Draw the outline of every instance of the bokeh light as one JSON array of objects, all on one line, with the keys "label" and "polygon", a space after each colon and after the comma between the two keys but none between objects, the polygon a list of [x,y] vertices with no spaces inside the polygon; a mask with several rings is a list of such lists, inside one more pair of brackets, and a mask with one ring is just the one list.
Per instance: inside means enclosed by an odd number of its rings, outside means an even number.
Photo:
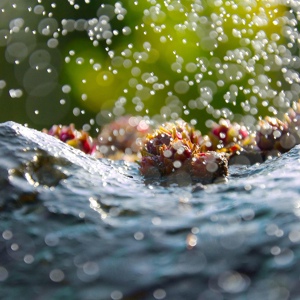
[{"label": "bokeh light", "polygon": [[148,116],[158,121],[175,120],[180,117],[192,122],[201,130],[212,124],[211,120],[223,118],[239,121],[251,126],[260,116],[271,115],[281,116],[299,97],[300,90],[299,81],[299,30],[300,6],[297,1],[252,1],[248,0],[232,1],[217,0],[213,1],[132,0],[128,1],[74,1],[62,2],[35,0],[18,1],[8,0],[0,3],[0,99],[3,108],[0,114],[0,121],[12,120],[39,128],[48,127],[55,123],[73,123],[89,129],[97,129],[117,117],[127,114]]}]

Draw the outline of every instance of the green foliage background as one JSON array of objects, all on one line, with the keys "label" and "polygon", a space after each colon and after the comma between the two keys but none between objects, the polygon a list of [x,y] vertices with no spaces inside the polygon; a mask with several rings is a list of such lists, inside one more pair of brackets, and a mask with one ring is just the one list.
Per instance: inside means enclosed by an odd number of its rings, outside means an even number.
[{"label": "green foliage background", "polygon": [[[15,1],[5,0],[0,3],[0,80],[6,84],[0,90],[0,121],[13,120],[40,129],[56,123],[75,123],[78,128],[87,124],[94,130],[121,114],[132,114],[145,115],[160,121],[181,117],[188,121],[193,120],[201,130],[205,130],[206,120],[224,117],[245,121],[244,115],[250,116],[250,120],[269,114],[281,115],[299,96],[298,79],[287,80],[282,67],[298,72],[300,63],[291,63],[292,58],[298,58],[298,41],[289,36],[288,32],[298,33],[297,8],[280,5],[275,1],[153,1],[61,1],[57,2],[29,0]],[[93,37],[87,28],[70,30],[63,33],[64,23],[68,20],[87,22],[101,18],[101,11],[111,14],[108,21],[112,35],[110,44],[106,38]],[[288,61],[279,65],[274,64],[276,55]],[[22,90],[22,96],[13,97],[12,90]],[[50,39],[57,41],[59,45],[49,47]],[[261,90],[277,92],[259,95]],[[130,67],[124,67],[125,61],[131,61]],[[38,62],[39,70],[33,62],[35,58]],[[122,33],[130,28],[131,34]],[[70,87],[70,92],[64,92],[66,87]],[[21,26],[16,20],[24,20]],[[242,59],[238,59],[240,53],[244,54]],[[285,95],[279,97],[281,90]],[[275,40],[274,33],[279,34]],[[228,91],[230,96],[224,98]],[[292,95],[286,96],[287,91]]]}]

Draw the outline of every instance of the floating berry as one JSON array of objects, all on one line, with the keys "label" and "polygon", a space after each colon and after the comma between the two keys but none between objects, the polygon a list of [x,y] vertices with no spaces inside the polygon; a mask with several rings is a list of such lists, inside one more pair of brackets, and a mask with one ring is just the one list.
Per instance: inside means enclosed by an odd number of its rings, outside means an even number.
[{"label": "floating berry", "polygon": [[235,145],[242,147],[252,143],[251,135],[249,133],[246,127],[237,123],[231,123],[230,120],[220,119],[219,123],[215,123],[212,128],[208,135],[208,139],[204,142],[208,150],[213,150],[215,151],[224,150],[224,148],[230,148]]},{"label": "floating berry", "polygon": [[128,158],[128,155],[137,154],[141,149],[146,135],[149,131],[149,122],[141,117],[123,116],[104,126],[101,131],[97,138],[97,148],[101,155],[105,157],[113,158],[124,159]]},{"label": "floating berry", "polygon": [[286,152],[292,148],[295,144],[295,139],[289,131],[288,124],[279,120],[278,118],[274,117],[270,117],[266,116],[263,120],[260,120],[258,124],[258,128],[256,136],[256,143],[260,150],[269,151],[273,150],[278,151],[282,153]]},{"label": "floating berry", "polygon": [[185,122],[181,120],[174,123],[167,123],[160,127],[151,134],[147,135],[144,149],[142,151],[142,158],[140,164],[140,171],[146,178],[167,176],[171,176],[179,174],[189,177],[192,182],[211,183],[220,178],[225,178],[228,174],[227,160],[223,154],[210,151],[203,153],[200,146],[201,134]]},{"label": "floating berry", "polygon": [[226,178],[228,175],[228,161],[224,154],[211,151],[203,153],[195,153],[192,160],[191,165],[191,177],[195,182],[200,177],[202,183],[209,183],[213,182],[218,179]]},{"label": "floating berry", "polygon": [[70,124],[69,126],[55,125],[54,125],[48,130],[44,129],[43,132],[55,137],[75,148],[82,150],[84,153],[89,154],[94,154],[96,148],[94,144],[93,140],[89,135],[88,133],[82,130],[76,130],[74,124]]},{"label": "floating berry", "polygon": [[298,102],[293,104],[293,107],[289,109],[289,110],[285,116],[285,120],[286,120],[288,126],[288,130],[295,140],[294,139],[294,144],[300,144],[300,99]]},{"label": "floating berry", "polygon": [[[154,155],[159,155],[159,150],[162,145],[169,146],[171,142],[175,140],[179,141],[183,141],[186,143],[198,144],[201,137],[200,132],[196,130],[187,123],[180,119],[173,123],[167,123],[155,130],[153,134],[148,134],[147,137],[145,146],[147,151],[148,152]],[[189,148],[192,145],[188,145]]]}]

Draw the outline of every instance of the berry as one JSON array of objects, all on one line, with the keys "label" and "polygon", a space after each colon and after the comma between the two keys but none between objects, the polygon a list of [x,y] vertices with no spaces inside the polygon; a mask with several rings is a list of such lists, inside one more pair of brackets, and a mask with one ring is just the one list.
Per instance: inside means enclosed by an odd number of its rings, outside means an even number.
[{"label": "berry", "polygon": [[192,182],[211,183],[220,178],[225,178],[228,174],[227,160],[224,154],[218,153],[211,151],[203,153],[200,145],[201,137],[200,133],[183,121],[181,120],[174,123],[167,123],[155,130],[154,133],[147,135],[144,149],[142,151],[142,159],[140,163],[140,171],[142,175],[147,178],[156,177],[171,176],[181,174],[189,176]]},{"label": "berry", "polygon": [[256,143],[260,150],[269,151],[274,150],[278,151],[282,153],[286,152],[292,148],[295,144],[294,139],[290,133],[288,127],[287,123],[281,121],[277,118],[273,117],[267,117],[262,120],[260,120],[258,124],[258,128],[256,136]]},{"label": "berry", "polygon": [[251,143],[251,137],[246,127],[237,123],[232,123],[228,120],[220,119],[219,124],[215,123],[212,128],[208,136],[210,142],[206,141],[206,145],[208,145],[208,150],[212,150],[216,151],[220,150],[224,148],[229,148],[236,144],[241,147],[244,145]]},{"label": "berry", "polygon": [[82,130],[79,131],[75,129],[74,123],[69,125],[70,126],[54,125],[48,130],[44,129],[43,131],[48,134],[57,138],[71,146],[80,150],[87,154],[94,154],[95,152],[95,147],[93,139],[90,137],[88,133]]},{"label": "berry", "polygon": [[149,131],[149,126],[148,121],[140,117],[122,116],[114,121],[103,126],[101,131],[97,138],[97,148],[101,155],[102,156],[112,158],[127,159],[126,155],[135,155],[140,152],[143,144],[144,139],[146,135]]}]

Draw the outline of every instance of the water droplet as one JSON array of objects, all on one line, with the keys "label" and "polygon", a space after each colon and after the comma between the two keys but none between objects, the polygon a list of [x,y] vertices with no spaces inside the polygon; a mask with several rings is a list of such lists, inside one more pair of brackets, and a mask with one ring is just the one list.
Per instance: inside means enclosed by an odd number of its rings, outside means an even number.
[{"label": "water droplet", "polygon": [[47,45],[49,48],[55,48],[57,47],[59,43],[57,39],[56,38],[52,38],[48,40]]},{"label": "water droplet", "polygon": [[44,6],[42,5],[37,5],[35,6],[33,12],[34,10],[34,13],[39,15],[44,13],[45,11]]},{"label": "water droplet", "polygon": [[11,89],[10,91],[9,89],[9,94],[11,98],[18,98],[22,97],[23,93],[23,91],[19,89]]},{"label": "water droplet", "polygon": [[179,94],[183,94],[187,93],[190,87],[188,83],[184,81],[177,81],[174,86],[174,90]]},{"label": "water droplet", "polygon": [[0,282],[1,282],[5,281],[8,277],[9,274],[6,268],[1,266],[0,267]]},{"label": "water droplet", "polygon": [[134,234],[134,238],[139,241],[140,240],[144,239],[144,234],[141,232],[137,232]]},{"label": "water droplet", "polygon": [[51,271],[49,275],[50,279],[54,282],[60,282],[64,280],[65,276],[63,271],[59,269],[55,269]]},{"label": "water droplet", "polygon": [[24,262],[27,264],[32,264],[34,261],[34,257],[30,254],[28,254],[24,256]]},{"label": "water droplet", "polygon": [[111,299],[114,300],[120,300],[124,297],[123,296],[122,292],[121,292],[117,290],[116,290],[112,292],[111,295]]},{"label": "water droplet", "polygon": [[230,293],[239,293],[245,290],[246,290],[250,283],[250,279],[246,276],[234,271],[227,271],[229,272],[225,272],[220,275],[218,280],[218,284],[225,292]]},{"label": "water droplet", "polygon": [[176,168],[180,168],[182,164],[180,161],[177,160],[173,162],[173,166]]},{"label": "water droplet", "polygon": [[73,115],[75,116],[79,116],[80,114],[80,109],[76,107],[73,109]]},{"label": "water droplet", "polygon": [[62,86],[62,89],[63,93],[70,93],[71,91],[71,86],[69,85],[66,85]]},{"label": "water droplet", "polygon": [[49,52],[45,50],[36,50],[30,55],[29,59],[29,63],[30,65],[33,69],[36,68],[40,70],[47,68],[49,65],[51,60],[51,56]]},{"label": "water droplet", "polygon": [[158,289],[154,291],[153,296],[154,298],[158,300],[165,299],[165,298],[167,294],[165,290],[163,289]]}]

